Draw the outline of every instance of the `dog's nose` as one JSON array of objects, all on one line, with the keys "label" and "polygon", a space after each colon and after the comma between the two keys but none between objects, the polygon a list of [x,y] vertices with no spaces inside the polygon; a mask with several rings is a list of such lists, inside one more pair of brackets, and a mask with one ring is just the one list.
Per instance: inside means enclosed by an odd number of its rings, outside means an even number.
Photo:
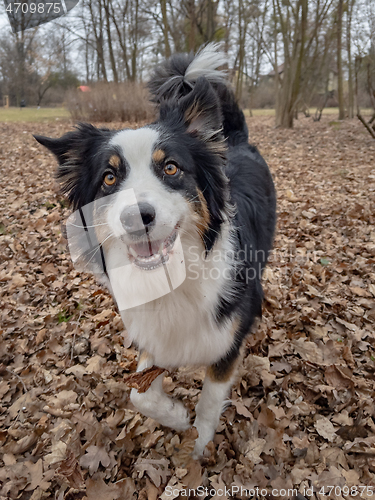
[{"label": "dog's nose", "polygon": [[153,206],[148,203],[143,202],[138,204],[127,207],[121,212],[120,220],[125,230],[132,233],[144,230],[150,230],[155,223],[156,212]]}]

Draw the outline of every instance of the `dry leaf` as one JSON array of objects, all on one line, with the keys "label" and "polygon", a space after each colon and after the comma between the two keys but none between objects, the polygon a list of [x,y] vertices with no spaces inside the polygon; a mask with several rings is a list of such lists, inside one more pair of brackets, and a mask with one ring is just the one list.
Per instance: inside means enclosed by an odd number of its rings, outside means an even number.
[{"label": "dry leaf", "polygon": [[168,461],[165,459],[145,459],[139,458],[135,464],[135,468],[140,474],[142,478],[144,473],[148,473],[147,474],[155,486],[158,487],[163,483],[165,483],[167,479],[170,474],[168,467]]},{"label": "dry leaf", "polygon": [[138,393],[143,393],[147,391],[153,382],[158,376],[167,371],[166,369],[157,367],[158,366],[152,366],[141,371],[129,375],[125,375],[124,380],[126,384],[130,387],[137,389]]},{"label": "dry leaf", "polygon": [[[31,133],[59,137],[72,129],[69,121],[0,124],[0,164],[4,164],[0,201],[0,392],[1,406],[0,431],[0,497],[39,500],[71,498],[130,500],[153,500],[177,497],[186,487],[246,485],[252,487],[323,486],[335,484],[353,486],[373,484],[375,447],[373,415],[375,360],[373,336],[375,320],[375,241],[374,140],[362,132],[356,120],[342,120],[339,128],[328,125],[332,117],[323,115],[321,121],[296,120],[294,130],[274,129],[274,117],[253,117],[247,121],[252,142],[259,145],[270,165],[278,193],[278,224],[274,247],[263,281],[265,296],[262,319],[244,346],[244,361],[233,387],[234,406],[228,406],[201,463],[187,460],[194,440],[142,417],[129,403],[129,389],[123,381],[124,373],[135,372],[138,353],[124,333],[124,325],[108,292],[88,274],[78,272],[72,265],[60,227],[71,213],[55,187],[53,156],[35,145]],[[191,413],[200,397],[205,370],[188,368],[173,372],[166,385],[169,396],[183,398]],[[176,495],[164,495],[166,484],[176,489]],[[135,124],[110,124],[111,128],[131,127]],[[86,470],[79,465],[80,457],[88,461]],[[104,465],[92,451],[91,446],[102,455]],[[89,467],[98,471],[90,477]]]},{"label": "dry leaf", "polygon": [[334,428],[332,424],[326,417],[320,416],[320,417],[314,424],[315,427],[318,433],[325,439],[329,441],[333,441],[336,436],[336,434]]},{"label": "dry leaf", "polygon": [[104,447],[100,447],[93,445],[87,448],[86,452],[87,453],[80,458],[79,463],[82,467],[88,469],[91,476],[97,471],[100,464],[104,467],[109,467],[111,460],[107,452]]},{"label": "dry leaf", "polygon": [[56,470],[56,475],[60,476],[68,483],[70,487],[79,490],[84,488],[85,484],[82,472],[77,460],[72,451],[68,451],[68,455],[66,459],[61,462]]},{"label": "dry leaf", "polygon": [[260,455],[263,451],[264,448],[266,444],[266,439],[257,438],[256,439],[250,440],[246,447],[245,446],[244,454],[247,459],[254,464],[260,463],[261,462]]}]

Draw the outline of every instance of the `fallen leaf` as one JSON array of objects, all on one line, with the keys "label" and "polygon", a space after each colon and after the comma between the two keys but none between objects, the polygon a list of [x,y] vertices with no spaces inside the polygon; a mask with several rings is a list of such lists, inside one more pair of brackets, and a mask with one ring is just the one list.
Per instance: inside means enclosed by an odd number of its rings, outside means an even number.
[{"label": "fallen leaf", "polygon": [[91,476],[97,471],[100,464],[104,467],[109,467],[111,460],[107,452],[104,447],[99,447],[94,445],[90,445],[86,450],[86,454],[80,458],[79,463],[82,467],[88,469]]},{"label": "fallen leaf", "polygon": [[147,391],[153,382],[158,376],[167,371],[166,369],[157,367],[158,366],[154,366],[142,370],[142,371],[127,375],[124,376],[124,381],[128,386],[137,389],[138,393],[143,393]]},{"label": "fallen leaf", "polygon": [[326,417],[322,416],[320,416],[320,417],[314,424],[315,427],[318,433],[325,439],[331,442],[333,441],[336,436],[336,434],[333,426],[331,422]]}]

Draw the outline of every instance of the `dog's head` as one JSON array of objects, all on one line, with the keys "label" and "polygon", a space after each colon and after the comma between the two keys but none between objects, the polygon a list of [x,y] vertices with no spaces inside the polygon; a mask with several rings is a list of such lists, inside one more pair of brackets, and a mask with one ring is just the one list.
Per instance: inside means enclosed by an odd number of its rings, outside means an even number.
[{"label": "dog's head", "polygon": [[119,238],[128,245],[130,259],[141,269],[153,269],[161,264],[163,257],[167,258],[172,249],[178,233],[184,234],[195,231],[200,237],[207,253],[211,250],[220,232],[221,225],[224,221],[228,191],[227,181],[224,171],[226,145],[222,132],[222,119],[220,105],[215,91],[204,78],[199,78],[190,94],[180,99],[161,102],[159,119],[151,125],[134,130],[128,129],[117,131],[96,128],[91,125],[81,124],[73,131],[58,139],[35,136],[36,140],[55,154],[59,162],[57,176],[74,209],[79,209],[97,200],[104,208],[94,220],[98,228],[96,232],[100,244],[107,238]]}]

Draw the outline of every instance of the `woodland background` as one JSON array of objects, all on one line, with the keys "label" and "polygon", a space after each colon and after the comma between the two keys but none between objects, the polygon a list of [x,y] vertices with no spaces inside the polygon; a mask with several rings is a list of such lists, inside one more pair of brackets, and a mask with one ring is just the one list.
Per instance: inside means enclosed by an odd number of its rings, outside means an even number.
[{"label": "woodland background", "polygon": [[[201,45],[210,41],[221,42],[223,50],[228,54],[228,68],[237,96],[245,108],[276,108],[276,125],[291,127],[300,110],[308,114],[310,107],[339,106],[339,119],[357,114],[357,106],[375,109],[375,2],[371,0],[82,0],[68,15],[41,27],[29,29],[26,16],[19,24],[20,31],[12,35],[6,20],[4,6],[0,43],[0,97],[8,95],[12,106],[19,106],[22,101],[30,105],[60,104],[65,101],[74,117],[102,121],[146,118],[149,113],[142,84],[149,77],[151,67],[175,51],[196,51]],[[90,94],[75,90],[79,85],[90,86]]]}]

